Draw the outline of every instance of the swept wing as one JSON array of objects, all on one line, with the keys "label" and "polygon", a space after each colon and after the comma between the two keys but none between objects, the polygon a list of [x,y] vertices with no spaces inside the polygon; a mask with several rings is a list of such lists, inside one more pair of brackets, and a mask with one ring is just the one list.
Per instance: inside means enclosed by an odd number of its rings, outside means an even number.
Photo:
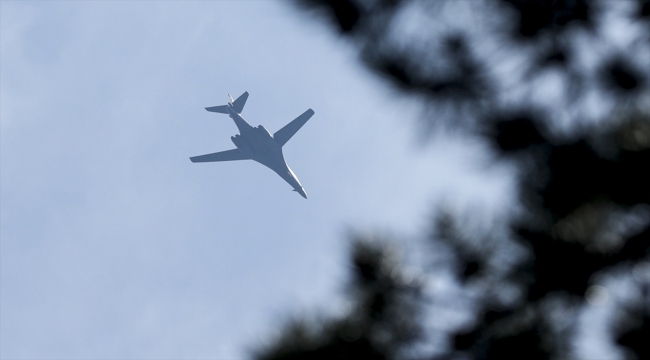
[{"label": "swept wing", "polygon": [[314,111],[312,109],[308,109],[308,110],[276,132],[275,132],[273,136],[276,142],[279,146],[283,146],[308,120],[314,115]]},{"label": "swept wing", "polygon": [[190,157],[190,160],[195,163],[198,162],[215,162],[226,161],[245,160],[250,158],[242,153],[239,149],[233,149],[224,151],[203,155],[192,157]]}]

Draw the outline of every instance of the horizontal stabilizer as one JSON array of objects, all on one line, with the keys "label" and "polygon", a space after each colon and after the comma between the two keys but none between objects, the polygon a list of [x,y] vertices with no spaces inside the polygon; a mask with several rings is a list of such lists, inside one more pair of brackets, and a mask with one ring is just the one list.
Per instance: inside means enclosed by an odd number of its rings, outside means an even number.
[{"label": "horizontal stabilizer", "polygon": [[308,110],[276,132],[275,132],[273,136],[276,143],[281,147],[314,115],[314,111],[312,109],[308,109]]},{"label": "horizontal stabilizer", "polygon": [[218,152],[194,157],[190,157],[190,160],[195,163],[198,162],[215,162],[226,161],[245,160],[250,158],[245,155],[238,149],[232,149],[226,151]]},{"label": "horizontal stabilizer", "polygon": [[249,93],[247,92],[245,92],[233,102],[233,106],[237,112],[237,113],[241,113],[243,110],[245,104],[249,95]]},{"label": "horizontal stabilizer", "polygon": [[228,107],[231,106],[238,113],[242,112],[245,104],[249,95],[248,92],[246,92],[233,101],[229,93],[228,95],[230,100],[229,105],[225,105],[209,107],[204,108],[208,111],[226,114],[229,114]]},{"label": "horizontal stabilizer", "polygon": [[227,114],[228,114],[227,107],[229,106],[225,105],[220,106],[208,107],[205,108],[207,111],[220,113]]}]

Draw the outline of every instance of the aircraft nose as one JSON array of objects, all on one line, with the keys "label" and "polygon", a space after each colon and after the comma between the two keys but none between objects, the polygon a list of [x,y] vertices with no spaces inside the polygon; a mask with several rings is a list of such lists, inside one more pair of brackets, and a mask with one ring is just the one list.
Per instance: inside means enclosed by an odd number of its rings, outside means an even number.
[{"label": "aircraft nose", "polygon": [[298,192],[300,195],[306,199],[307,199],[307,195],[305,191],[303,190],[305,189],[301,187],[300,190],[293,189],[292,191]]}]

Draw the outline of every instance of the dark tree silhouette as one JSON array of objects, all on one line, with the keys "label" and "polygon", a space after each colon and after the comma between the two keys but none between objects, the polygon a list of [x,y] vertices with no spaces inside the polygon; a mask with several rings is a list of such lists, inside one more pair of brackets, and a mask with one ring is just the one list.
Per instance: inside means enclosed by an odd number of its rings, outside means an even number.
[{"label": "dark tree silhouette", "polygon": [[277,341],[256,354],[259,359],[393,359],[410,344],[421,337],[421,331],[417,317],[421,299],[420,287],[402,274],[396,258],[387,246],[357,238],[352,250],[352,278],[348,288],[350,295],[354,302],[348,315],[342,318],[310,323],[301,320],[290,323]]},{"label": "dark tree silhouette", "polygon": [[[441,124],[462,129],[469,137],[492,144],[495,160],[517,163],[519,178],[517,192],[524,214],[501,219],[501,223],[482,233],[468,231],[461,216],[441,209],[432,220],[430,266],[423,274],[451,273],[459,289],[456,293],[426,295],[423,279],[408,280],[384,243],[357,239],[351,253],[351,278],[348,295],[354,305],[344,316],[314,320],[305,319],[290,322],[277,340],[255,352],[258,359],[456,359],[519,359],[580,358],[574,349],[581,322],[580,315],[606,295],[606,278],[630,284],[620,297],[610,288],[613,319],[608,325],[608,336],[625,358],[650,359],[650,111],[650,1],[527,0],[425,1],[411,0],[299,0],[298,7],[324,18],[345,39],[358,47],[361,61],[401,94],[420,98],[426,105],[423,124],[430,130]],[[437,315],[450,306],[468,315],[473,320],[455,325]]]}]

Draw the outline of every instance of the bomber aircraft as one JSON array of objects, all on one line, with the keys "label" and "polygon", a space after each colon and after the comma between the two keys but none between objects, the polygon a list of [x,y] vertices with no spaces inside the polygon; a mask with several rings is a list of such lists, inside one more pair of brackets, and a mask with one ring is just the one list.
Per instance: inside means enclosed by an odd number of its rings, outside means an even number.
[{"label": "bomber aircraft", "polygon": [[283,156],[282,147],[314,114],[313,110],[309,109],[272,135],[261,125],[254,127],[248,124],[241,115],[249,94],[245,92],[235,100],[228,93],[229,101],[226,105],[207,107],[206,111],[228,114],[233,120],[241,133],[230,137],[236,148],[228,150],[189,158],[193,162],[212,162],[242,160],[253,160],[262,164],[274,171],[288,183],[303,197],[308,198],[305,191],[297,177],[287,164]]}]

